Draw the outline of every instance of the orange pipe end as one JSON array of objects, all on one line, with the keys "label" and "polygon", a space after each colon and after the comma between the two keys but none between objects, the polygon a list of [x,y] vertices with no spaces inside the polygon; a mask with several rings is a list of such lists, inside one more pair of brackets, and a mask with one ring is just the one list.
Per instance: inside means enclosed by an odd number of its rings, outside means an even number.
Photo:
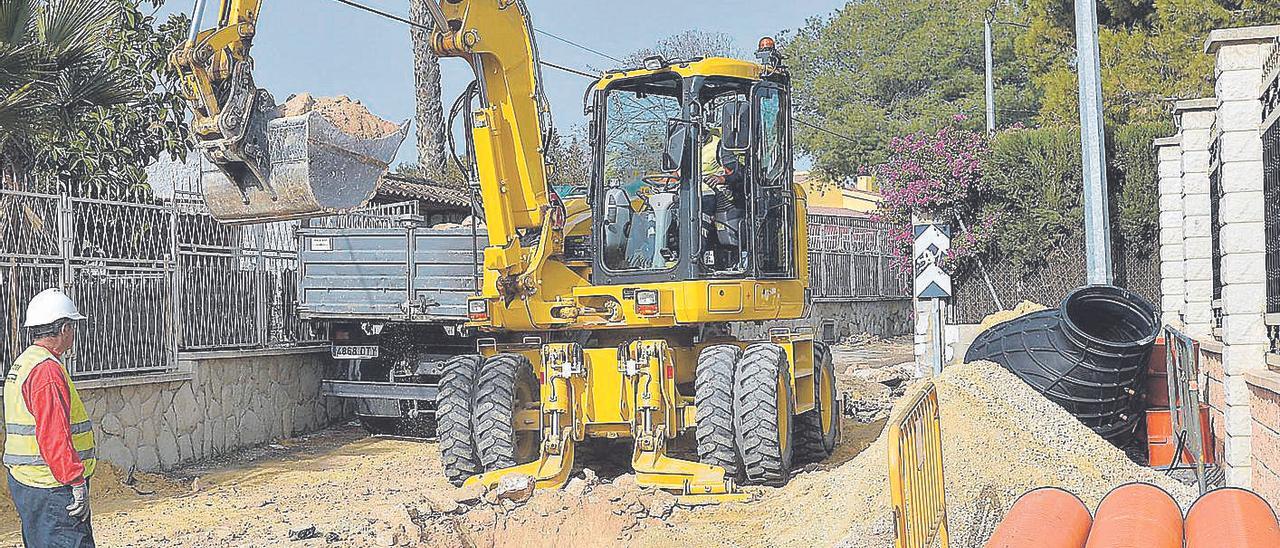
[{"label": "orange pipe end", "polygon": [[1032,490],[1024,494],[1018,499],[985,545],[986,548],[1083,548],[1093,522],[1089,511],[1083,502],[1073,494],[1058,488],[1046,487]]},{"label": "orange pipe end", "polygon": [[1251,491],[1235,488],[1222,488],[1210,492],[1199,499],[1188,512],[1186,520],[1186,548],[1215,548],[1222,547],[1243,548],[1271,548],[1280,546],[1280,526],[1272,509],[1266,501]]},{"label": "orange pipe end", "polygon": [[1181,510],[1169,494],[1154,485],[1142,483],[1129,483],[1112,490],[1103,500],[1095,513],[1094,521],[1085,548],[1183,548],[1183,520]]}]

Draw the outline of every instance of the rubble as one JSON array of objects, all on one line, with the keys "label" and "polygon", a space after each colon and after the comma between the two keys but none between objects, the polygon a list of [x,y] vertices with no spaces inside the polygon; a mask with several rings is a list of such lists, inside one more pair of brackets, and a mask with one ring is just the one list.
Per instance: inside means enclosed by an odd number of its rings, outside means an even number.
[{"label": "rubble", "polygon": [[397,125],[373,114],[359,101],[344,95],[333,97],[314,97],[309,92],[290,96],[284,103],[276,106],[277,113],[281,116],[300,116],[314,111],[319,113],[343,132],[362,139],[376,139],[385,137],[399,130]]},{"label": "rubble", "polygon": [[999,311],[984,317],[979,326],[978,332],[984,331],[993,326],[1038,311],[1047,309],[1047,306],[1031,301],[1023,300],[1016,305],[1013,309]]},{"label": "rubble", "polygon": [[533,494],[536,482],[532,476],[525,474],[509,474],[501,478],[491,491],[492,498],[499,502],[509,501],[518,504],[526,502]]}]

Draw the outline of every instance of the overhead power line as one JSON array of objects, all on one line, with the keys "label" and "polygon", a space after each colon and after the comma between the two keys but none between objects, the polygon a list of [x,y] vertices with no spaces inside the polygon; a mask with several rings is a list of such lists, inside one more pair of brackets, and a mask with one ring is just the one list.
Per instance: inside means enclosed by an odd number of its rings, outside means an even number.
[{"label": "overhead power line", "polygon": [[[359,3],[353,0],[331,0],[333,1],[423,30],[433,30],[431,26],[418,23],[403,17]],[[623,64],[625,61],[601,51],[568,39],[550,32],[535,28],[534,31],[541,34],[583,50]],[[596,79],[599,77],[588,72],[544,60],[538,60],[541,65],[585,78]],[[793,117],[793,121],[799,124],[815,130],[852,143],[858,143],[857,140],[799,118]]]},{"label": "overhead power line", "polygon": [[600,56],[618,63],[625,63],[625,61],[596,49],[578,43],[544,30],[535,28],[535,32],[539,33],[564,43],[578,48],[583,50]]},{"label": "overhead power line", "polygon": [[[350,0],[332,0],[332,1],[401,23],[421,30],[432,31],[432,26],[416,22],[389,12]],[[586,72],[543,60],[538,60],[541,65],[569,73],[589,78],[596,79],[597,76]],[[591,49],[548,32],[537,29],[535,31],[587,51],[613,59],[617,59],[596,50]]]},{"label": "overhead power line", "polygon": [[832,136],[854,143],[859,143],[856,139],[852,138],[823,127],[793,116],[792,120],[799,124]]}]

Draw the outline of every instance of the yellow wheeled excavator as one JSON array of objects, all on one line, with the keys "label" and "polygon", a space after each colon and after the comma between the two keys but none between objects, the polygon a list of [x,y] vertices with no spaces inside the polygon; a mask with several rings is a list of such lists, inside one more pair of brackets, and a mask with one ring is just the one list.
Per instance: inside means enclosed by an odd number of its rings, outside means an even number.
[{"label": "yellow wheeled excavator", "polygon": [[[801,318],[809,300],[805,194],[793,181],[789,75],[771,39],[761,40],[757,63],[729,58],[644,59],[642,66],[605,72],[588,88],[586,99],[593,165],[584,198],[563,199],[548,184],[547,150],[550,122],[532,23],[523,0],[445,0],[427,3],[434,28],[430,44],[440,56],[464,59],[477,79],[460,102],[468,130],[464,166],[478,191],[487,228],[481,289],[468,303],[468,326],[483,333],[475,354],[452,357],[443,370],[436,409],[440,452],[450,481],[493,485],[509,474],[531,474],[541,488],[564,485],[573,469],[575,448],[591,438],[634,440],[631,459],[639,484],[671,490],[689,503],[741,500],[740,483],[783,484],[796,464],[824,459],[833,451],[840,430],[831,354],[809,334],[776,328],[758,342],[735,338],[735,325]],[[199,33],[172,55],[193,109],[196,141],[225,177],[204,188],[240,198],[208,203],[230,219],[263,221],[323,214],[341,208],[286,196],[330,196],[333,184],[359,195],[372,191],[378,177],[351,171],[335,179],[317,170],[278,170],[281,152],[309,161],[334,151],[322,141],[293,140],[303,150],[275,147],[250,153],[254,131],[282,124],[270,118],[237,133],[235,101],[253,93],[249,51],[261,0],[224,0],[218,27]]]}]

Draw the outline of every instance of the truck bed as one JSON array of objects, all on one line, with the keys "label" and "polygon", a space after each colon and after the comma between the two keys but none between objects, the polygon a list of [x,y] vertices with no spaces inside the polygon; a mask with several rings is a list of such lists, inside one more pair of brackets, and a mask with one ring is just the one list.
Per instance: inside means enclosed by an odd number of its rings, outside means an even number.
[{"label": "truck bed", "polygon": [[[299,229],[299,264],[298,309],[301,318],[309,320],[363,320],[430,323],[459,323],[466,319],[466,298],[475,292],[479,272],[471,227],[432,228],[419,221],[405,220],[395,227],[359,228],[308,227]],[[481,249],[485,242],[485,233],[480,229],[476,235]]]}]

